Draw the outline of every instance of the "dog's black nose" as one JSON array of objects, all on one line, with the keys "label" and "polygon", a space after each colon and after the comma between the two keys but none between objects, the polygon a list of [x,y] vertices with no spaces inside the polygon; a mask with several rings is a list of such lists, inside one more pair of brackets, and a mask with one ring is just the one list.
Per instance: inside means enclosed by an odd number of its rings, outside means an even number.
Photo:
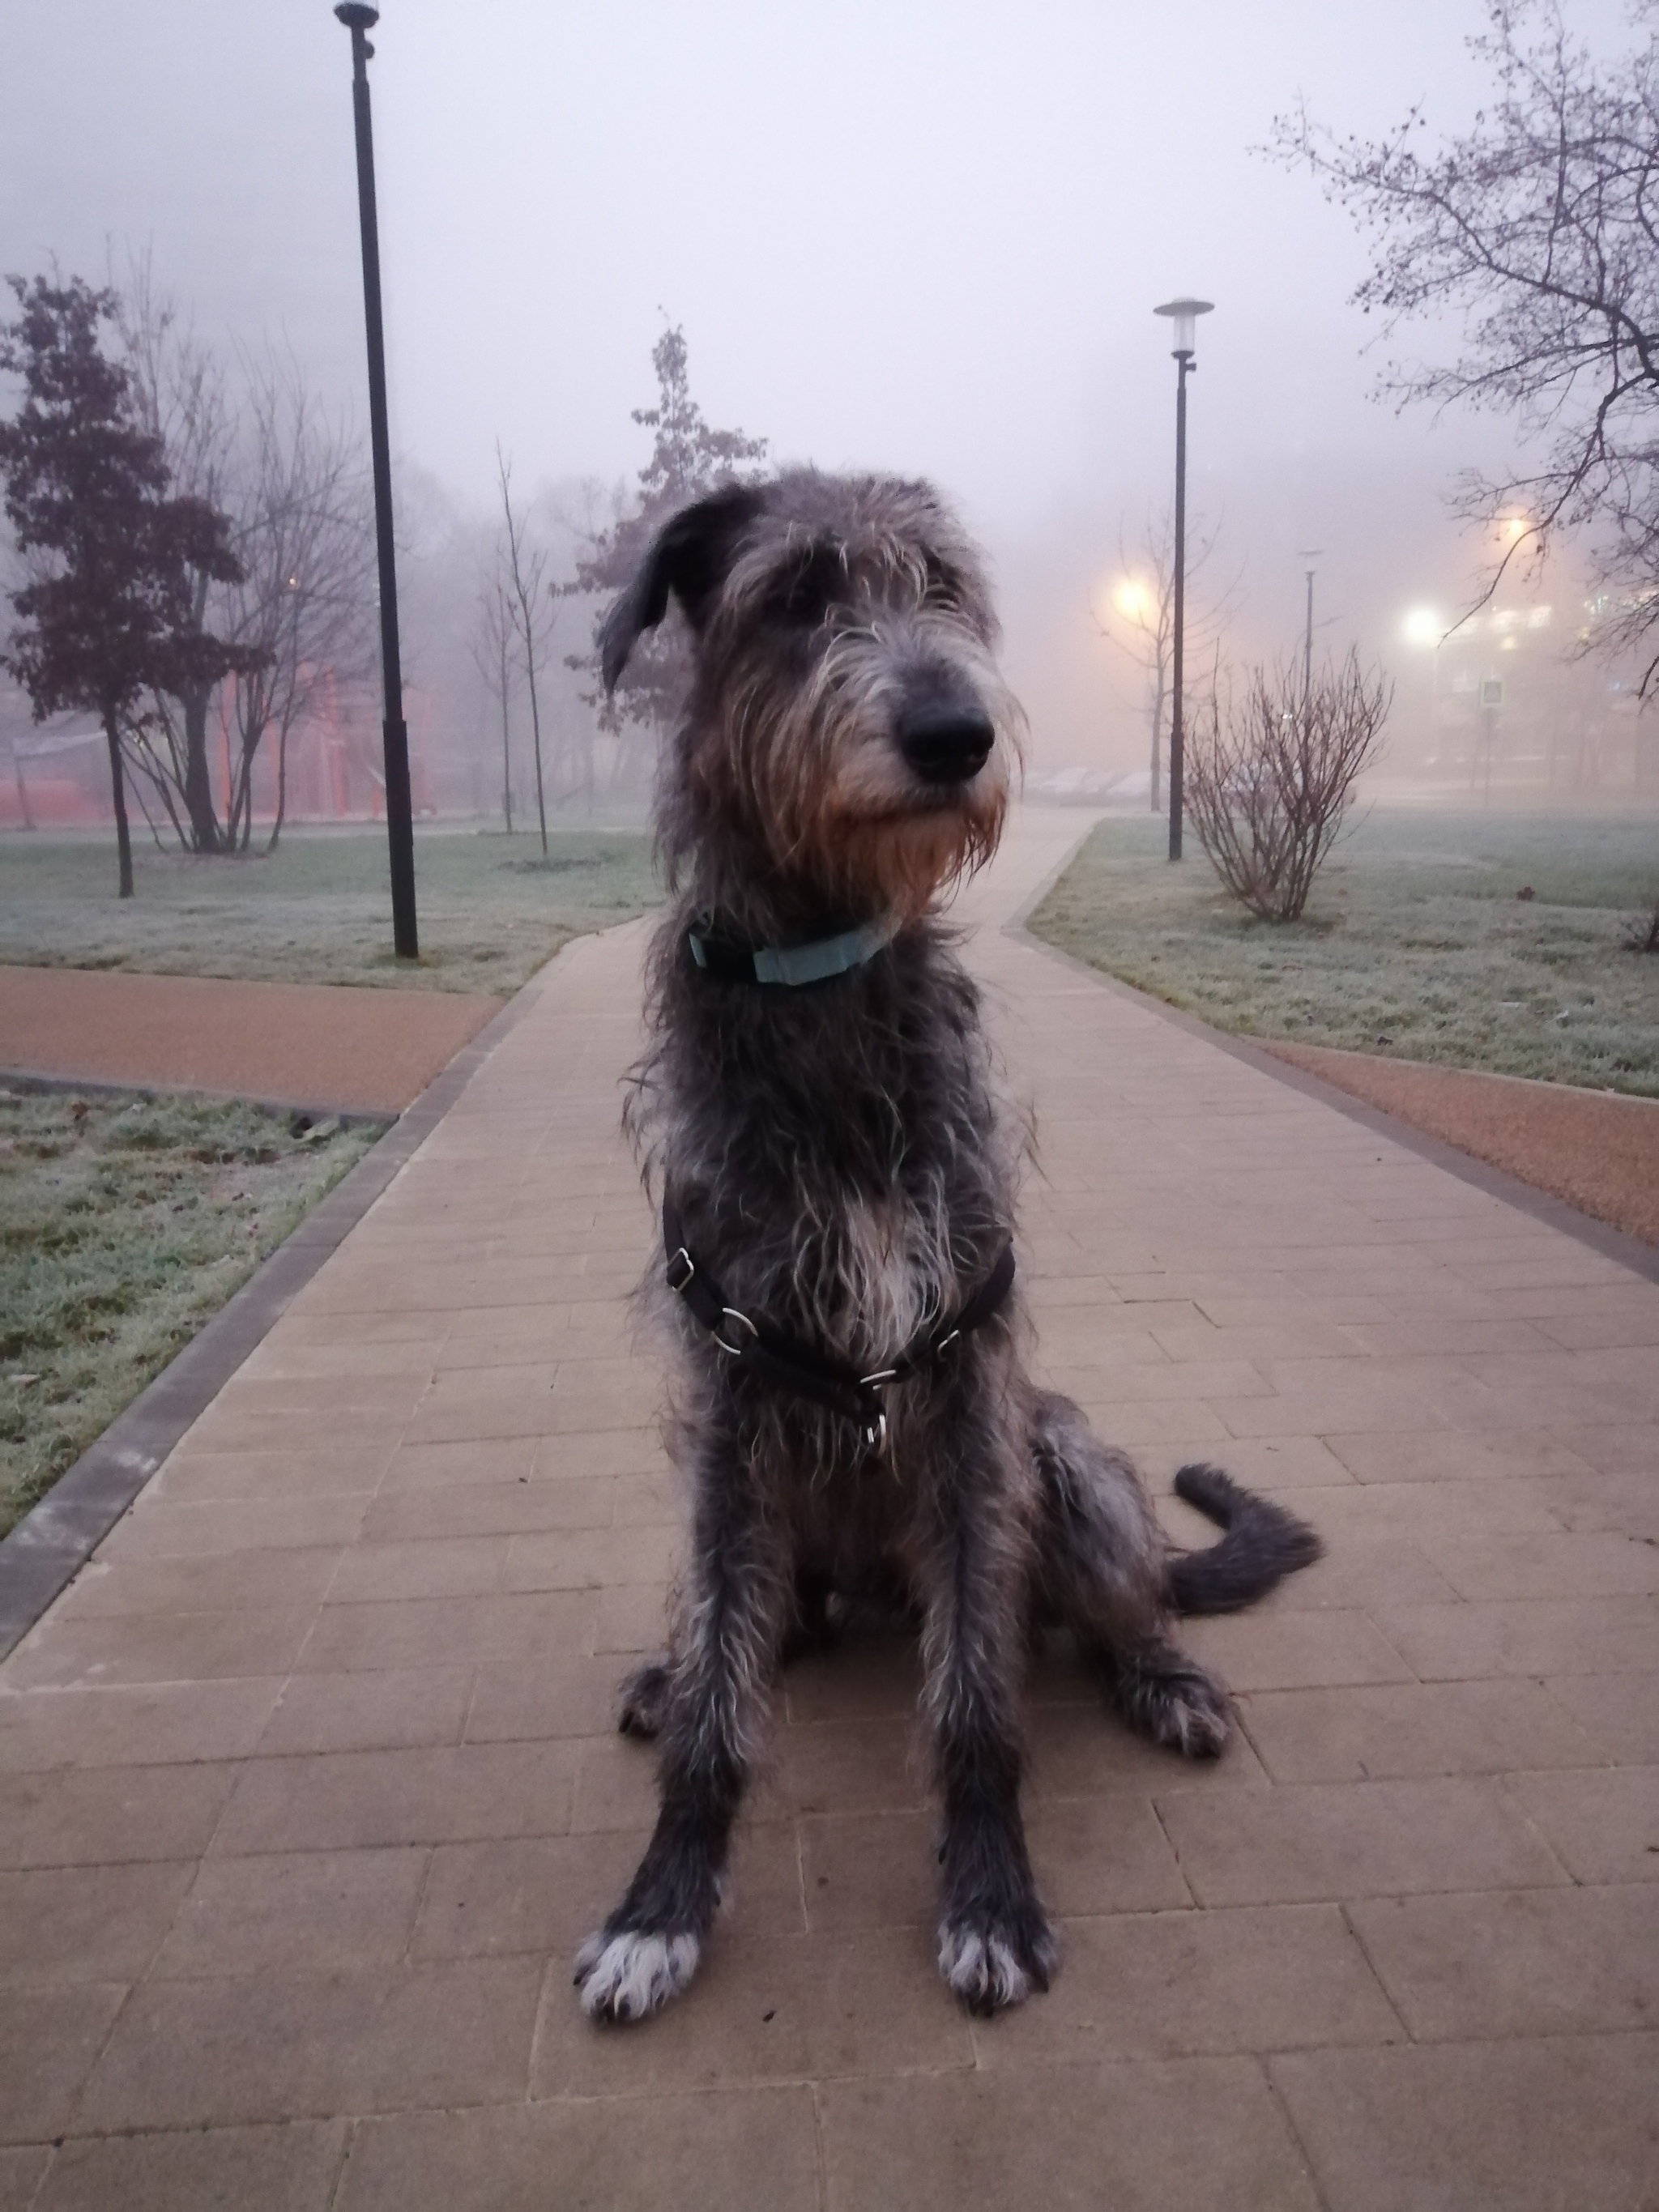
[{"label": "dog's black nose", "polygon": [[950,704],[914,708],[902,714],[897,729],[898,742],[907,763],[922,781],[940,786],[967,782],[981,769],[994,744],[994,726],[981,708]]}]

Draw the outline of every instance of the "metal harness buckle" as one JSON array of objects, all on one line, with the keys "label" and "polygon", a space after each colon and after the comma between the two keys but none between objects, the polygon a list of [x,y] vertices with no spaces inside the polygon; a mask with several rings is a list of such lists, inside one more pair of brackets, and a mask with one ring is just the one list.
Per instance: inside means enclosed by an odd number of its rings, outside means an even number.
[{"label": "metal harness buckle", "polygon": [[[665,1277],[669,1288],[677,1294],[684,1294],[696,1273],[695,1265],[685,1246],[682,1244],[666,1261]],[[684,1272],[677,1277],[676,1271],[684,1263]]]}]

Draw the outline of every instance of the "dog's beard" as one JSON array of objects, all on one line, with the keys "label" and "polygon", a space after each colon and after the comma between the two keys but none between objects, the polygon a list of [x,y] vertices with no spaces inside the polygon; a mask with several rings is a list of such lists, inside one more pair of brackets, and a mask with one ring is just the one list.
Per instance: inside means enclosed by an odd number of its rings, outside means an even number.
[{"label": "dog's beard", "polygon": [[871,906],[904,922],[921,916],[946,890],[990,859],[999,841],[1007,801],[1006,781],[998,778],[985,797],[944,809],[864,820],[848,817],[825,860],[839,872],[842,892],[850,906]]}]

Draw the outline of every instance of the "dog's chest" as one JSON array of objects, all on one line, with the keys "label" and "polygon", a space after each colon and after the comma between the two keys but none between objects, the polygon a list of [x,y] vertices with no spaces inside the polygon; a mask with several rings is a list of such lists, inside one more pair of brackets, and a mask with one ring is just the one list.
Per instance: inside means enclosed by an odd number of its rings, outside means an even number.
[{"label": "dog's chest", "polygon": [[876,1199],[850,1198],[804,1250],[799,1291],[805,1292],[823,1340],[849,1357],[880,1362],[896,1356],[957,1297],[946,1210],[942,1202],[896,1191]]}]

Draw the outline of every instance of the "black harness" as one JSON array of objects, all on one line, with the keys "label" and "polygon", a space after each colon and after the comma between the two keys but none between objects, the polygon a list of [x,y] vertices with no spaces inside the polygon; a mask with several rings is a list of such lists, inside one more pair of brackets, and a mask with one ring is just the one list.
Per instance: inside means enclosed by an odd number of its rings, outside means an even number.
[{"label": "black harness", "polygon": [[1006,1243],[987,1277],[957,1310],[918,1335],[890,1365],[866,1373],[732,1307],[708,1270],[695,1261],[686,1243],[681,1215],[672,1197],[665,1194],[662,1210],[667,1283],[723,1352],[768,1385],[810,1401],[858,1423],[867,1450],[878,1454],[885,1445],[887,1425],[883,1392],[889,1385],[945,1367],[960,1339],[988,1322],[1005,1303],[1015,1277],[1012,1243]]}]

